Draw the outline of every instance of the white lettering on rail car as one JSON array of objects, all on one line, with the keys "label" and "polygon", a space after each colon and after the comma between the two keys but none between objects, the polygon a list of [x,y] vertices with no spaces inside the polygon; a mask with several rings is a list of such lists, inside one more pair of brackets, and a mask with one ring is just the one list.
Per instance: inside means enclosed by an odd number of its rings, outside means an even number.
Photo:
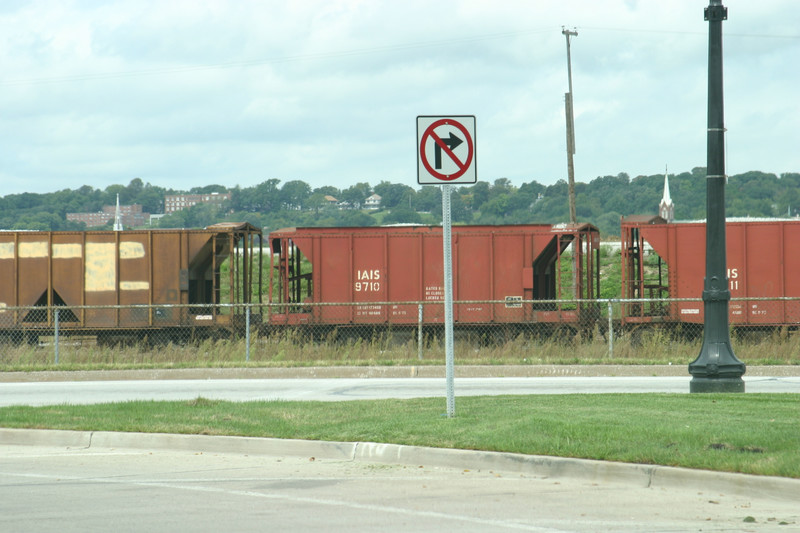
[{"label": "white lettering on rail car", "polygon": [[729,281],[729,290],[733,291],[739,289],[739,279],[738,281],[739,273],[739,268],[727,268],[727,274]]},{"label": "white lettering on rail car", "polygon": [[381,292],[381,284],[379,280],[381,279],[381,273],[379,269],[356,270],[356,279],[359,281],[355,281],[354,288],[356,292]]},{"label": "white lettering on rail car", "polygon": [[380,282],[355,282],[355,292],[378,292],[381,290],[381,286]]},{"label": "white lettering on rail car", "polygon": [[699,315],[701,311],[697,308],[690,308],[688,309],[681,309],[681,314],[692,315]]},{"label": "white lettering on rail car", "polygon": [[381,277],[379,269],[375,269],[371,270],[357,270],[357,280],[379,280]]},{"label": "white lettering on rail car", "polygon": [[444,300],[444,291],[443,287],[439,286],[431,285],[433,286],[425,286],[425,300],[439,301]]},{"label": "white lettering on rail car", "polygon": [[356,316],[382,316],[382,306],[378,305],[360,305],[356,307]]}]

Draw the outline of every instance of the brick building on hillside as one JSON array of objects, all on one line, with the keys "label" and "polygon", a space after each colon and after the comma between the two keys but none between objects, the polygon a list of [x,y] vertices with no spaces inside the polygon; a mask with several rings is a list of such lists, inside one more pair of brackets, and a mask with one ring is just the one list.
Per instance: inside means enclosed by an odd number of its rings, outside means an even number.
[{"label": "brick building on hillside", "polygon": [[219,207],[226,201],[231,199],[231,193],[215,193],[195,194],[187,194],[165,195],[164,214],[170,214],[174,212],[189,208],[195,205],[203,203],[208,203],[213,204]]},{"label": "brick building on hillside", "polygon": [[[115,218],[116,206],[105,205],[100,212],[88,213],[67,213],[66,216],[67,221],[82,222],[88,227],[97,227],[106,225],[110,221],[114,221]],[[142,212],[142,206],[138,204],[120,206],[121,221],[124,227],[138,227],[143,226],[149,223],[150,214]]]}]

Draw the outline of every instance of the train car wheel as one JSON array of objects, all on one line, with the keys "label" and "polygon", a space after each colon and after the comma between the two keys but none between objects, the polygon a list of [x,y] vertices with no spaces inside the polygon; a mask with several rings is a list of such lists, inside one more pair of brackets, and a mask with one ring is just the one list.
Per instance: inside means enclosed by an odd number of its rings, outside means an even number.
[{"label": "train car wheel", "polygon": [[553,341],[562,344],[568,344],[570,345],[575,343],[578,336],[578,329],[572,326],[566,325],[560,325],[555,328],[551,337]]},{"label": "train car wheel", "polygon": [[655,342],[655,337],[660,335],[652,325],[647,324],[645,325],[637,325],[631,332],[631,345],[638,348]]}]

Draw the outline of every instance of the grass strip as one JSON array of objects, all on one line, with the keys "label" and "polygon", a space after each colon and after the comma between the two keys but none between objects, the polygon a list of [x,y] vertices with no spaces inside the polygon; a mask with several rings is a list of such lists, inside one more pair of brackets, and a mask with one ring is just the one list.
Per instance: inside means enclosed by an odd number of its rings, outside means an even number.
[{"label": "grass strip", "polygon": [[457,417],[446,419],[444,400],[435,398],[422,399],[336,402],[295,402],[277,401],[237,403],[199,398],[188,402],[134,402],[80,406],[65,405],[38,407],[17,406],[0,409],[1,427],[246,436],[319,440],[377,442],[436,447],[483,450],[653,464],[742,473],[800,478],[800,411],[796,395],[786,394],[680,394],[521,395],[517,396],[467,397],[457,399]]}]

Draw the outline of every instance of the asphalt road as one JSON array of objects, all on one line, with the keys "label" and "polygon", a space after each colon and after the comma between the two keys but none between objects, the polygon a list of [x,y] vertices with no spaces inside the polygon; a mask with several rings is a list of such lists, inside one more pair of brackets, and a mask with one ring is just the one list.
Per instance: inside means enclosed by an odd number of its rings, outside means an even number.
[{"label": "asphalt road", "polygon": [[[338,401],[395,398],[446,397],[446,382],[441,378],[286,378],[282,379],[210,379],[22,382],[0,383],[0,406],[19,405],[89,404],[138,400],[190,400],[198,397],[233,401],[288,400]],[[688,393],[690,377],[642,377],[638,376],[616,377],[595,376],[591,377],[480,377],[455,379],[455,396],[520,394],[613,393]],[[750,393],[767,392],[787,392],[800,393],[800,376],[745,376],[746,391]]]}]

